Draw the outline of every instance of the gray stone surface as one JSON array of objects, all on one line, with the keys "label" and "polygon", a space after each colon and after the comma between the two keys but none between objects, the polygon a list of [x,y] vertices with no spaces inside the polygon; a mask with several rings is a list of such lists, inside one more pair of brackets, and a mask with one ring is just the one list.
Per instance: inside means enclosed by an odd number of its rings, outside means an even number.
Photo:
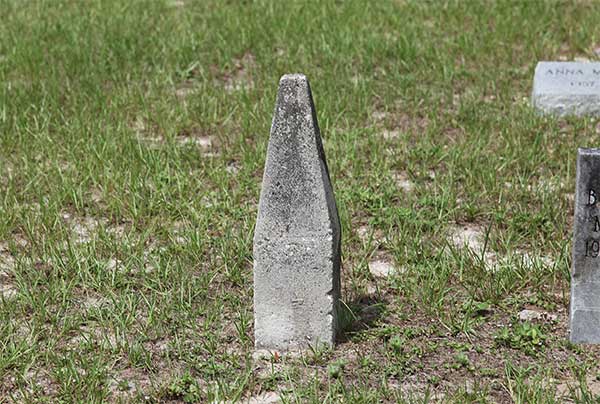
[{"label": "gray stone surface", "polygon": [[600,63],[574,62],[540,62],[536,65],[532,96],[532,105],[541,112],[558,116],[573,115],[591,115],[596,116],[600,115]]},{"label": "gray stone surface", "polygon": [[334,345],[337,328],[337,308],[340,291],[340,252],[341,232],[335,200],[331,185],[309,84],[304,74],[284,75],[280,81],[266,160],[254,239],[254,285],[255,345],[257,349],[270,349],[279,351],[296,350],[320,344]]},{"label": "gray stone surface", "polygon": [[573,343],[600,343],[600,149],[578,149],[577,168],[573,247],[573,265],[571,281],[570,326],[570,338]]}]

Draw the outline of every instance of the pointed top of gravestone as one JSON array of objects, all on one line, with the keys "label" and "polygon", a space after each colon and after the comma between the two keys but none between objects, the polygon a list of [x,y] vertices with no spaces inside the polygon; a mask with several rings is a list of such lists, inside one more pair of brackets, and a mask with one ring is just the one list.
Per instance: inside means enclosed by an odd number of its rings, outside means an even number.
[{"label": "pointed top of gravestone", "polygon": [[285,74],[280,80],[267,154],[257,224],[257,234],[270,233],[286,234],[329,233],[339,237],[339,219],[331,185],[309,81],[303,74]]},{"label": "pointed top of gravestone", "polygon": [[285,81],[289,80],[296,81],[301,81],[308,82],[308,81],[305,75],[301,73],[289,73],[291,74],[286,74],[281,77],[280,80],[280,84]]}]

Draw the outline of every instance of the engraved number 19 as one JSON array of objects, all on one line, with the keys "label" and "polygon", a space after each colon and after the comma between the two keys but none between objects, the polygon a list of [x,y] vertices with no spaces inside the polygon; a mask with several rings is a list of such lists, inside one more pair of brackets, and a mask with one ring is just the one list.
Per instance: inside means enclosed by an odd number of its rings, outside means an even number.
[{"label": "engraved number 19", "polygon": [[586,241],[586,252],[585,256],[595,258],[599,256],[600,252],[600,240],[590,239]]}]

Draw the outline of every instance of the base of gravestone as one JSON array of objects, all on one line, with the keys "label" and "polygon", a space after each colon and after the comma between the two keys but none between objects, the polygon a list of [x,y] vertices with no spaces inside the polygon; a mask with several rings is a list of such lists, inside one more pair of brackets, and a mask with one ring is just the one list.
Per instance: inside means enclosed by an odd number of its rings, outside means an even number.
[{"label": "base of gravestone", "polygon": [[304,350],[296,350],[280,351],[264,349],[257,349],[252,353],[252,357],[253,361],[278,361],[284,358],[300,358],[310,352],[314,352],[308,348]]}]

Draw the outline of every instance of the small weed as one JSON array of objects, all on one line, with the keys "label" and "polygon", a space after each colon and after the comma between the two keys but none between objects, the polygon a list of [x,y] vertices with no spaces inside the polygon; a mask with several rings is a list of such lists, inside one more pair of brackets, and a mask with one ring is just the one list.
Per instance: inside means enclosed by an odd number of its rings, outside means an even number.
[{"label": "small weed", "polygon": [[463,353],[459,353],[454,356],[454,359],[457,365],[457,367],[469,367],[470,363],[468,356]]},{"label": "small weed", "polygon": [[441,378],[439,376],[433,375],[428,378],[428,381],[431,385],[436,386],[441,382]]},{"label": "small weed", "polygon": [[282,380],[282,376],[278,373],[272,373],[268,376],[260,379],[260,381],[261,389],[267,391],[275,391],[280,381]]},{"label": "small weed", "polygon": [[126,380],[122,380],[118,382],[117,387],[120,391],[125,391],[129,390],[129,382]]},{"label": "small weed", "polygon": [[359,357],[358,364],[360,368],[366,371],[373,372],[371,371],[376,371],[380,368],[381,364],[374,360],[371,356],[367,355],[364,355]]},{"label": "small weed", "polygon": [[397,354],[401,353],[406,341],[405,339],[399,336],[395,336],[389,340],[388,344],[392,351],[396,354]]},{"label": "small weed", "polygon": [[182,376],[174,379],[168,386],[166,392],[169,398],[182,400],[186,403],[193,403],[201,401],[202,395],[202,391],[199,386],[197,381],[188,373],[187,373]]},{"label": "small weed", "polygon": [[303,356],[303,359],[306,364],[317,365],[324,365],[332,354],[332,350],[331,347],[325,344],[309,344],[310,355],[307,356]]},{"label": "small weed", "polygon": [[420,327],[406,327],[402,332],[403,336],[408,339],[412,339],[426,334],[427,332],[426,328]]},{"label": "small weed", "polygon": [[540,326],[529,322],[520,323],[520,322],[510,327],[504,327],[497,332],[494,336],[496,343],[500,346],[507,346],[516,349],[522,350],[529,354],[533,355],[544,348],[546,343],[547,337],[543,332]]},{"label": "small weed", "polygon": [[492,305],[488,302],[467,301],[463,304],[462,308],[463,312],[468,316],[476,318],[482,318],[490,314]]},{"label": "small weed", "polygon": [[528,303],[542,308],[546,310],[551,312],[557,310],[557,305],[554,301],[549,299],[548,296],[538,292],[528,298]]},{"label": "small weed", "polygon": [[496,369],[492,368],[482,368],[478,370],[479,374],[483,377],[495,377],[498,375],[498,371]]},{"label": "small weed", "polygon": [[342,360],[339,360],[335,362],[328,365],[328,376],[334,379],[337,379],[341,377],[343,373],[343,371],[346,365],[346,361]]}]

